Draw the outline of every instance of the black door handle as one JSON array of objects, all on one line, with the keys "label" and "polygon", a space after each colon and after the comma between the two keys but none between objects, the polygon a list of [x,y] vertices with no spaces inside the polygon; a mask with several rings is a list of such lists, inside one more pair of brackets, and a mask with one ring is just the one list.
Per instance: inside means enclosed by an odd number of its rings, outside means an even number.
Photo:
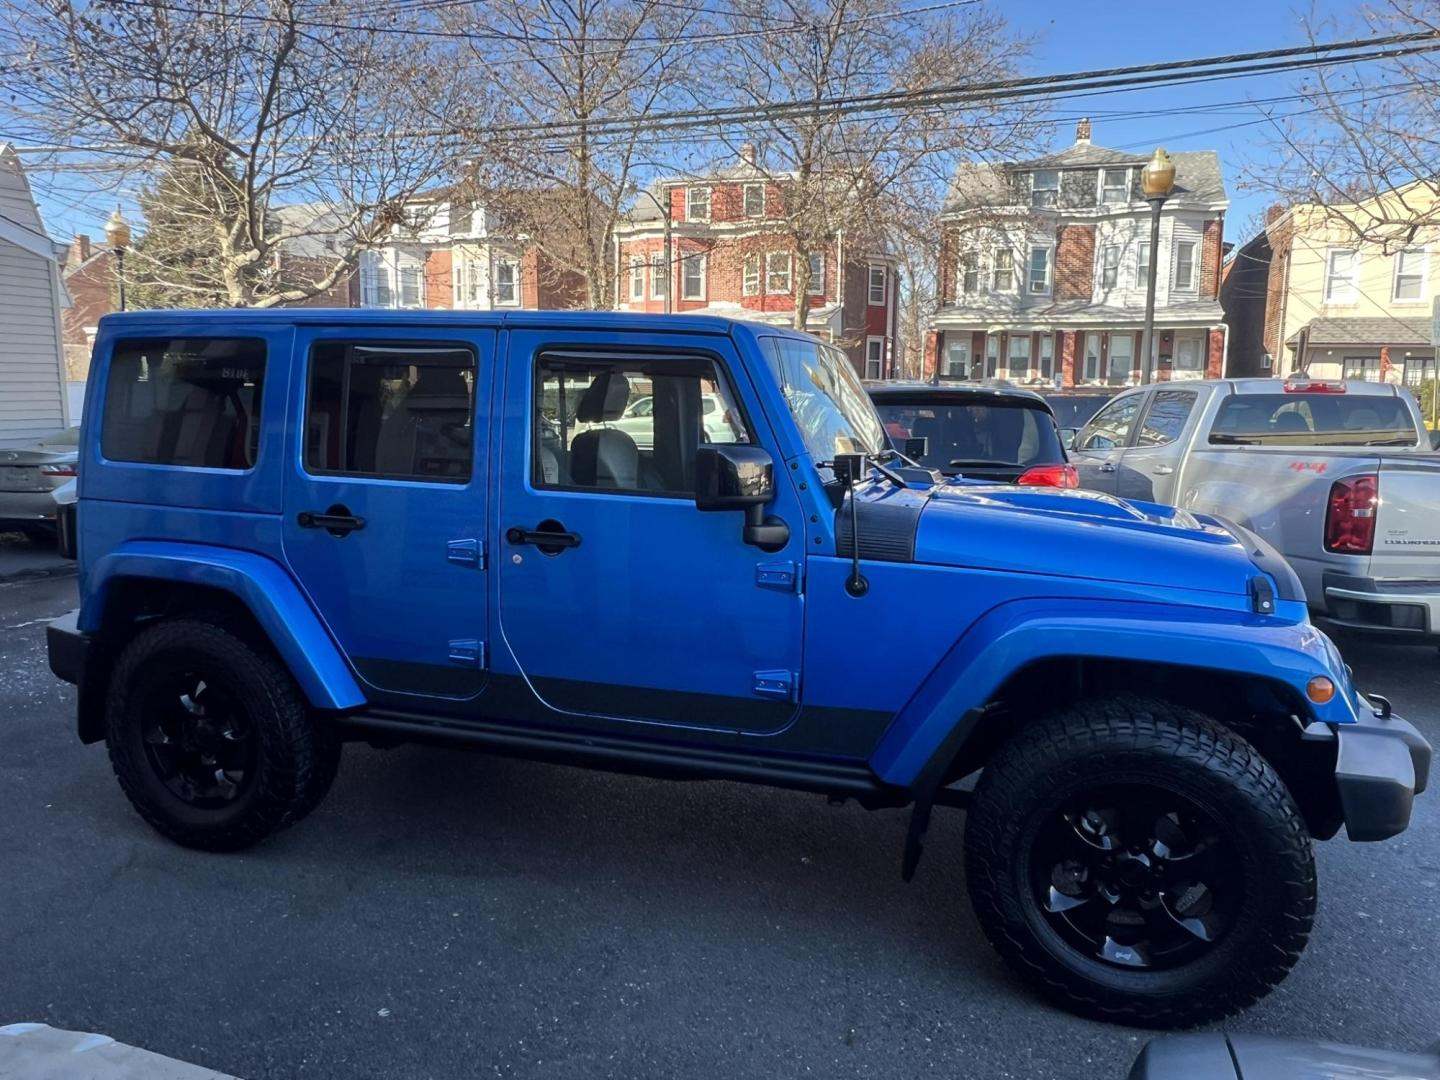
[{"label": "black door handle", "polygon": [[342,536],[365,527],[367,519],[349,514],[348,509],[343,507],[332,507],[325,512],[309,511],[302,511],[297,514],[297,522],[301,528],[322,528],[336,536]]},{"label": "black door handle", "polygon": [[506,532],[506,538],[509,543],[516,545],[534,544],[541,552],[548,554],[558,554],[562,549],[579,547],[582,537],[577,533],[567,531],[557,522],[546,521],[537,530],[528,530],[518,526],[509,528]]}]

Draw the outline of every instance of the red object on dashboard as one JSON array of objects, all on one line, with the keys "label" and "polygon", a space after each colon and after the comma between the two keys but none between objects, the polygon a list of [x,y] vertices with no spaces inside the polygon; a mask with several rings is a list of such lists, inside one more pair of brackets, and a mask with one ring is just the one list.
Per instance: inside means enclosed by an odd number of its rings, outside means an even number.
[{"label": "red object on dashboard", "polygon": [[1378,490],[1379,477],[1375,474],[1363,474],[1334,481],[1330,490],[1325,523],[1325,548],[1328,552],[1350,554],[1370,554],[1373,549],[1376,511],[1379,503]]},{"label": "red object on dashboard", "polygon": [[1045,486],[1063,488],[1078,488],[1078,472],[1075,466],[1067,464],[1031,467],[1018,478],[1017,483],[1024,486]]}]

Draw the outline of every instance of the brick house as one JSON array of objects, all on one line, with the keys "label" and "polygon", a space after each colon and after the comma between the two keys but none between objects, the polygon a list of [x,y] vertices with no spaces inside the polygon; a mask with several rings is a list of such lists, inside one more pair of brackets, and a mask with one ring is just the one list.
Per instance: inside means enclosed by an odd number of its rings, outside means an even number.
[{"label": "brick house", "polygon": [[[996,165],[966,164],[957,169],[940,218],[940,306],[930,321],[923,364],[926,375],[952,380],[1007,378],[1020,384],[1124,387],[1141,381],[1140,335],[1143,325],[1151,213],[1138,188],[1145,157],[1092,145],[1090,121],[1081,120],[1072,147],[1040,159]],[[1227,198],[1217,155],[1211,151],[1175,153],[1176,189],[1162,207],[1152,369],[1159,380],[1218,377],[1224,369],[1228,338],[1217,296]]]},{"label": "brick house", "polygon": [[[782,218],[788,174],[763,171],[756,163],[754,148],[746,144],[737,163],[702,176],[656,179],[615,232],[617,306],[620,310],[714,314],[786,326],[793,325],[797,300],[794,250]],[[898,291],[894,258],[841,235],[810,257],[810,285],[802,302],[808,305],[807,330],[843,348],[861,376],[877,379],[895,377],[901,358],[898,339]],[[671,255],[667,264],[665,253],[668,232]]]},{"label": "brick house", "polygon": [[536,309],[562,309],[583,307],[586,293],[582,275],[558,264],[523,234],[506,227],[501,215],[444,193],[412,201],[407,207],[407,222],[392,227],[389,241],[362,253],[358,275],[358,305],[364,307],[418,308],[472,310],[499,308]]},{"label": "brick house", "polygon": [[112,253],[102,246],[96,246],[88,235],[78,233],[66,249],[63,263],[62,278],[71,304],[62,310],[62,339],[67,381],[82,382],[87,378],[91,352],[100,317],[115,309],[115,273]]}]

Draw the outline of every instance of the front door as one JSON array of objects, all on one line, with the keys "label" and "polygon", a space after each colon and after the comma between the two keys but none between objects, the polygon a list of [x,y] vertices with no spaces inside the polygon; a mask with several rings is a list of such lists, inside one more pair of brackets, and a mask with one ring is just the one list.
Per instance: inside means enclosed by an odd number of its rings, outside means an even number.
[{"label": "front door", "polygon": [[1071,460],[1078,470],[1081,487],[1113,494],[1117,493],[1117,475],[1120,458],[1131,437],[1146,391],[1142,389],[1120,395],[1105,405],[1077,435]]},{"label": "front door", "polygon": [[[506,375],[496,567],[500,635],[510,663],[555,722],[578,727],[594,726],[596,718],[758,733],[780,730],[793,718],[799,701],[803,603],[799,577],[806,534],[799,505],[728,337],[658,335],[642,349],[616,334],[511,332]],[[759,444],[775,455],[777,496],[769,511],[790,525],[790,539],[782,550],[767,552],[743,543],[741,513],[700,513],[693,500],[696,447],[705,441]]]},{"label": "front door", "polygon": [[464,699],[479,693],[484,684],[487,644],[485,465],[488,408],[495,332],[390,328],[301,328],[295,353],[304,370],[292,400],[292,434],[285,494],[284,549],[290,566],[364,684],[372,690],[398,695]]}]

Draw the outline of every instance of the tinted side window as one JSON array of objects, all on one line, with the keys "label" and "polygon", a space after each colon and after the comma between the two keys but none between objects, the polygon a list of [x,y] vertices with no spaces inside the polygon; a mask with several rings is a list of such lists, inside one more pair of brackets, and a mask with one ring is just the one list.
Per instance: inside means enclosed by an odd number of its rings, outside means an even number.
[{"label": "tinted side window", "polygon": [[1126,445],[1144,394],[1137,393],[1114,400],[1098,413],[1087,426],[1079,445],[1081,449],[1106,450]]},{"label": "tinted side window", "polygon": [[1158,446],[1170,443],[1180,438],[1197,398],[1195,391],[1163,390],[1156,393],[1145,419],[1137,442],[1137,446]]},{"label": "tinted side window", "polygon": [[701,443],[747,443],[751,439],[738,405],[710,359],[702,357],[611,359],[569,355],[542,355],[538,360],[533,417],[534,457],[533,482],[538,486],[690,496],[694,490],[694,453]]},{"label": "tinted side window", "polygon": [[110,460],[177,466],[243,470],[254,466],[258,449],[259,414],[266,360],[266,344],[260,340],[227,338],[162,338],[118,340],[113,350],[107,382],[102,423],[101,451]]},{"label": "tinted side window", "polygon": [[305,421],[305,466],[311,472],[463,483],[471,477],[474,440],[475,353],[467,346],[416,346],[361,342],[329,341],[316,344],[312,349]]}]

